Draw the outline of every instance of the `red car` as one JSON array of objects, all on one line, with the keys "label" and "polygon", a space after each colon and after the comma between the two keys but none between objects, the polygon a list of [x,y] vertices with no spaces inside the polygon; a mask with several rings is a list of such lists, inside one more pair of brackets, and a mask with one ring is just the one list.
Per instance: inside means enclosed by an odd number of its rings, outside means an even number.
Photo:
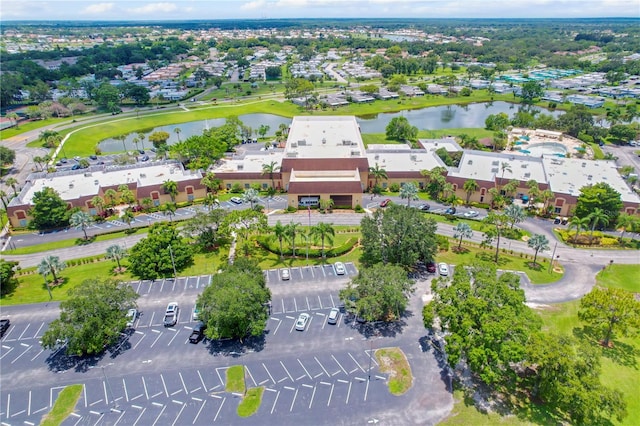
[{"label": "red car", "polygon": [[435,273],[436,271],[436,264],[433,262],[428,262],[426,266],[427,272],[431,273]]},{"label": "red car", "polygon": [[386,207],[391,201],[390,199],[386,199],[384,200],[380,203],[380,207]]}]

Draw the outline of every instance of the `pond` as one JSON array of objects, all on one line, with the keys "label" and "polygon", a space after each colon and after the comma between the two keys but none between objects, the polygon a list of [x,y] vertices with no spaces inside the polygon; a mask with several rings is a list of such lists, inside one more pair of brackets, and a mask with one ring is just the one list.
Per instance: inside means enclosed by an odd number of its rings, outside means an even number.
[{"label": "pond", "polygon": [[[501,101],[499,102],[470,104],[465,106],[455,105],[433,107],[389,113],[384,113],[360,117],[356,117],[363,134],[376,133],[385,133],[386,127],[393,117],[405,116],[411,125],[415,126],[420,130],[434,130],[450,128],[484,128],[486,119],[490,114],[506,113],[511,117],[518,111],[519,105]],[[180,124],[161,126],[145,131],[146,138],[150,134],[157,131],[164,131],[170,134],[168,143],[172,144],[194,135],[201,135],[204,129],[222,126],[227,121],[223,118],[213,118],[208,120],[180,123]],[[292,119],[271,114],[258,113],[254,114],[239,115],[239,120],[256,131],[262,125],[270,126],[266,136],[274,136],[281,124],[290,125]],[[123,142],[110,138],[102,141],[98,145],[103,153],[122,151],[123,147]],[[144,145],[137,146],[133,143],[138,133],[130,133],[124,143],[127,150],[151,147],[151,143],[145,140]],[[550,111],[542,109],[544,113],[557,117],[564,112],[558,111]],[[174,132],[177,127],[180,133]]]}]

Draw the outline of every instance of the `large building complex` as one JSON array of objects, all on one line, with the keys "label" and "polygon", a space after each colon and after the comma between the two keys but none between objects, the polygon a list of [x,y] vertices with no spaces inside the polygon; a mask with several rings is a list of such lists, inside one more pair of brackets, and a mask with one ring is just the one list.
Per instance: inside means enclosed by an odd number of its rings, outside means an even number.
[{"label": "large building complex", "polygon": [[[550,203],[555,214],[568,216],[574,210],[581,187],[604,181],[621,194],[624,213],[639,214],[640,199],[618,172],[614,162],[559,157],[554,155],[531,156],[518,153],[496,153],[461,149],[453,138],[420,141],[420,147],[416,149],[404,144],[373,145],[366,150],[355,116],[302,116],[293,118],[284,148],[259,151],[233,156],[220,160],[213,170],[223,189],[230,190],[235,187],[247,189],[256,184],[265,189],[271,186],[286,192],[289,207],[318,205],[321,200],[332,200],[335,207],[353,208],[363,204],[363,193],[376,184],[370,168],[384,169],[388,178],[378,182],[384,189],[395,183],[402,185],[412,181],[422,188],[426,183],[423,172],[439,167],[444,168],[447,181],[451,183],[457,196],[464,200],[490,204],[492,196],[489,191],[494,188],[500,191],[508,182],[517,181],[517,188],[512,197],[526,201],[529,197],[529,181],[536,181],[539,191],[550,190],[554,193]],[[163,191],[163,182],[176,181],[178,189],[177,202],[201,199],[206,195],[201,172],[187,171],[177,162],[157,162],[146,165],[111,167],[89,172],[33,175],[18,197],[12,200],[7,210],[12,226],[19,227],[27,226],[34,193],[46,187],[54,188],[71,207],[78,207],[95,215],[96,209],[91,200],[96,196],[104,197],[106,191],[125,184],[139,202],[145,198],[156,205],[169,201],[171,196]],[[447,167],[435,152],[441,148],[450,151],[463,151],[458,167]],[[468,194],[464,188],[465,181],[476,180],[479,189]]]}]

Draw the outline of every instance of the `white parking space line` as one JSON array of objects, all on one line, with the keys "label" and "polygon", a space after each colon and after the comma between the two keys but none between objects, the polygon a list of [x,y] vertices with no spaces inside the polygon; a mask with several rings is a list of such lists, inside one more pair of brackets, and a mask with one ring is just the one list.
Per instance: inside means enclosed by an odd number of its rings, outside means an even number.
[{"label": "white parking space line", "polygon": [[30,361],[34,361],[44,350],[45,349],[41,349]]},{"label": "white parking space line", "polygon": [[317,357],[314,356],[314,358],[318,364],[327,376],[327,377],[331,377],[331,376],[328,372],[320,362],[317,358]]},{"label": "white parking space line", "polygon": [[298,312],[298,308],[296,299],[295,297],[293,298],[295,310],[294,312]]},{"label": "white parking space line", "polygon": [[331,300],[331,303],[332,307],[335,307],[335,303],[333,299],[331,292],[329,295]]},{"label": "white parking space line", "polygon": [[281,360],[280,363],[284,370],[287,374],[289,378],[293,383],[294,381],[294,379],[293,378]]},{"label": "white parking space line", "polygon": [[279,328],[283,321],[277,318],[271,317],[271,319],[278,321],[278,324],[275,329],[273,333],[273,335],[276,335]]},{"label": "white parking space line", "polygon": [[320,295],[317,295],[320,308],[321,309],[323,309],[322,301],[321,300]]},{"label": "white parking space line", "polygon": [[125,399],[128,403],[129,401],[128,393],[127,389],[125,379],[123,378],[122,380],[124,393],[125,395]]},{"label": "white parking space line", "polygon": [[373,356],[370,356],[370,354],[371,350],[366,350],[364,351],[367,357],[371,359],[373,363],[377,366],[379,366],[378,362],[376,360],[375,355],[375,351],[373,352]]},{"label": "white parking space line", "polygon": [[45,324],[43,321],[40,326],[36,332],[33,337],[35,339],[39,337],[40,336],[38,336],[42,328],[43,328]]},{"label": "white parking space line", "polygon": [[307,310],[311,311],[309,310],[311,310],[309,300],[307,296],[305,296],[307,306]]},{"label": "white parking space line", "polygon": [[162,374],[160,374],[161,381],[167,398],[169,397],[169,395],[166,384],[164,378]]},{"label": "white parking space line", "polygon": [[347,394],[345,403],[348,404],[351,390],[352,384],[352,382],[349,382],[348,394],[347,392]]},{"label": "white parking space line", "polygon": [[170,328],[168,329],[172,331],[175,333],[173,337],[172,337],[167,345],[168,346],[172,345],[171,344],[178,335],[178,333],[176,329]]},{"label": "white parking space line", "polygon": [[254,384],[254,387],[257,387],[257,384],[248,367],[248,366],[244,365],[246,366],[244,367],[247,373],[251,379]]},{"label": "white parking space line", "polygon": [[150,321],[148,325],[150,328],[153,324],[154,316],[155,316],[155,312],[152,312],[152,315]]},{"label": "white parking space line", "polygon": [[22,343],[21,342],[21,346],[25,347],[26,345],[26,349],[11,362],[11,364],[15,363],[18,359],[22,357],[27,351],[29,351],[32,346],[33,345],[29,345]]},{"label": "white parking space line", "polygon": [[[208,400],[204,400],[193,421],[192,424],[196,424],[197,421],[199,416],[205,405],[207,401]],[[197,400],[196,398],[192,398],[192,399],[196,399]]]},{"label": "white parking space line", "polygon": [[331,402],[333,391],[334,391],[335,383],[332,383],[331,386],[331,388],[328,400],[327,402],[327,406],[329,406]]},{"label": "white parking space line", "polygon": [[277,393],[273,404],[271,410],[270,414],[273,414],[274,411],[279,397],[280,391],[277,391]]},{"label": "white parking space line", "polygon": [[142,375],[142,380],[144,391],[145,396],[148,401],[149,399],[148,391],[147,389],[145,380],[143,376]]},{"label": "white parking space line", "polygon": [[367,380],[365,391],[364,397],[364,401],[368,400],[367,399],[368,392],[370,381],[371,380]]},{"label": "white parking space line", "polygon": [[281,299],[282,307],[282,313],[286,313],[285,308],[284,299]]},{"label": "white parking space line", "polygon": [[178,372],[182,384],[185,392],[185,395],[188,395],[189,393],[184,380],[182,375],[180,371],[179,374]]},{"label": "white parking space line", "polygon": [[23,337],[23,336],[29,328],[31,324],[29,322],[25,328],[20,335],[17,340],[21,340]]},{"label": "white parking space line", "polygon": [[262,363],[263,368],[264,368],[274,385],[276,384],[276,382],[271,374],[264,363]]},{"label": "white parking space line", "polygon": [[5,345],[2,345],[2,348],[8,349],[1,357],[0,355],[0,360],[10,353],[10,352],[14,350],[14,347],[10,347]]},{"label": "white parking space line", "polygon": [[118,418],[114,424],[114,426],[117,426],[120,421],[125,414],[126,412],[126,410],[123,410],[121,414]]},{"label": "white parking space line", "polygon": [[137,347],[142,341],[146,336],[146,334],[136,331],[136,333],[138,333],[143,334],[143,335],[138,342],[134,345],[132,349],[135,350]]},{"label": "white parking space line", "polygon": [[309,409],[311,409],[313,402],[316,390],[316,385],[315,387],[314,385],[312,394],[309,405]]},{"label": "white parking space line", "polygon": [[292,402],[290,408],[290,413],[293,409],[293,405],[294,407],[295,402],[298,392],[298,388],[296,388]]},{"label": "white parking space line", "polygon": [[344,374],[348,376],[349,375],[345,369],[343,367],[338,361],[333,354],[331,356],[333,359],[344,373]]},{"label": "white parking space line", "polygon": [[225,401],[226,401],[226,398],[223,398],[222,402],[217,412],[216,413],[216,414],[213,421],[215,422],[216,421],[221,410],[223,406]]},{"label": "white parking space line", "polygon": [[137,416],[135,423],[134,421],[133,426],[136,426],[138,422],[142,416],[145,412],[146,411],[146,407],[144,408],[143,408],[141,412],[138,417]]},{"label": "white parking space line", "polygon": [[186,406],[187,405],[179,401],[173,400],[172,402],[181,404],[181,408],[178,413],[173,423],[172,422],[172,426],[175,426],[178,420],[178,419],[185,408]]},{"label": "white parking space line", "polygon": [[152,348],[162,335],[163,333],[161,331],[157,330],[152,330],[152,332],[154,332],[158,334],[158,335],[154,341],[151,345],[150,347]]},{"label": "white parking space line", "polygon": [[153,423],[152,426],[155,426],[158,421],[164,412],[166,408],[166,405],[163,405],[161,410],[160,412]]},{"label": "white parking space line", "polygon": [[323,321],[322,329],[324,329],[326,324],[326,321],[324,321],[325,317],[325,314],[321,313],[320,314],[319,312],[315,314],[323,317],[322,321]]},{"label": "white parking space line", "polygon": [[348,353],[348,354],[357,366],[361,369],[363,373],[367,373],[366,372],[364,369],[352,355],[353,354]]}]

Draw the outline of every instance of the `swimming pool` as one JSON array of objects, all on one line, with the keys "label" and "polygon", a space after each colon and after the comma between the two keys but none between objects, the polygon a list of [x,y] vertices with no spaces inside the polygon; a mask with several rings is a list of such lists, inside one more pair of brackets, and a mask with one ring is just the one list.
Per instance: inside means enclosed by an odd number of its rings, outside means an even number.
[{"label": "swimming pool", "polygon": [[558,156],[560,155],[565,156],[567,150],[566,146],[560,143],[552,142],[545,142],[543,143],[539,143],[527,145],[525,149],[521,150],[521,153],[532,156],[539,157],[543,155],[554,155]]}]

